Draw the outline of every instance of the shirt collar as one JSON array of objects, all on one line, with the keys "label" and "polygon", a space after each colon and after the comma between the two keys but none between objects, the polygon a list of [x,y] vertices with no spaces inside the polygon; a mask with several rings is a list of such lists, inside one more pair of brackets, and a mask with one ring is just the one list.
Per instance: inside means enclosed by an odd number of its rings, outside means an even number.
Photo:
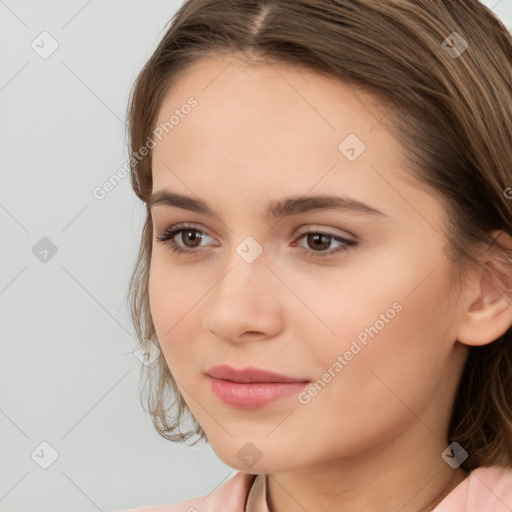
[{"label": "shirt collar", "polygon": [[245,512],[269,512],[269,510],[266,496],[267,492],[267,475],[263,473],[256,476],[249,491],[246,503]]}]

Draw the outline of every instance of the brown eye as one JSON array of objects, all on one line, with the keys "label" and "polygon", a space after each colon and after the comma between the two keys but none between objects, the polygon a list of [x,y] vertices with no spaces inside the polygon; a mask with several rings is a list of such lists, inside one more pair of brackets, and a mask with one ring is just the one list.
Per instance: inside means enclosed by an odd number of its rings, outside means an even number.
[{"label": "brown eye", "polygon": [[[185,247],[194,248],[199,246],[202,238],[201,232],[195,229],[189,229],[191,228],[187,229],[181,230],[181,239],[184,243]],[[190,246],[189,244],[190,241]]]},{"label": "brown eye", "polygon": [[[347,239],[330,233],[315,231],[309,231],[301,235],[298,240],[305,239],[307,247],[301,246],[305,251],[314,257],[318,256],[320,257],[331,256],[337,253],[345,251],[352,247],[356,247],[358,243],[354,240]],[[342,244],[332,249],[327,251],[333,240]]]},{"label": "brown eye", "polygon": [[331,235],[312,233],[308,233],[306,240],[309,247],[316,249],[323,250],[328,249],[333,236]]},{"label": "brown eye", "polygon": [[[194,227],[185,225],[178,225],[169,229],[168,229],[160,236],[156,236],[157,240],[170,246],[171,250],[178,255],[183,254],[191,254],[200,252],[199,249],[202,239],[209,236],[203,231]],[[180,243],[173,239],[176,238],[181,239]],[[179,234],[181,235],[179,237],[175,236]]]}]

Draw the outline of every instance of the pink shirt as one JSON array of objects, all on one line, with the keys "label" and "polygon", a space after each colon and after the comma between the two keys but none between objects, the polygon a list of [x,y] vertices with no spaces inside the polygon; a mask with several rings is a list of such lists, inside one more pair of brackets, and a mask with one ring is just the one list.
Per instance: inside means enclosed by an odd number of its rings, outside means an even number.
[{"label": "pink shirt", "polygon": [[[266,475],[239,472],[209,494],[175,504],[155,506],[125,510],[121,512],[269,512],[266,500]],[[512,512],[512,468],[504,468],[497,466],[478,468],[470,472],[469,476],[448,494],[444,499],[432,512]]]}]

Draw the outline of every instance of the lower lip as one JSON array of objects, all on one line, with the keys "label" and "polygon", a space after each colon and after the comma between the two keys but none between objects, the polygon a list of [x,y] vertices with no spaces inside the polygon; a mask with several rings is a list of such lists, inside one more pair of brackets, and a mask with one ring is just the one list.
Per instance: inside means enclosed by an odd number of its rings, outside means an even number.
[{"label": "lower lip", "polygon": [[247,409],[254,409],[262,407],[280,399],[298,392],[310,383],[308,382],[292,382],[288,383],[282,382],[238,383],[209,377],[212,390],[219,399],[228,405],[238,408]]}]

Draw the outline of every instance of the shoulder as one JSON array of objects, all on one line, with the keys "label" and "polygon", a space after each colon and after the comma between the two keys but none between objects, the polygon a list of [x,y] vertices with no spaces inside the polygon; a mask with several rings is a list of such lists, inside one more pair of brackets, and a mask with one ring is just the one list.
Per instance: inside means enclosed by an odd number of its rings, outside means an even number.
[{"label": "shoulder", "polygon": [[477,512],[481,511],[508,512],[512,511],[512,467],[507,468],[499,466],[490,466],[486,467],[479,467],[470,472],[467,478],[463,481],[435,508],[433,512],[449,512],[460,511]]},{"label": "shoulder", "polygon": [[257,475],[239,472],[208,494],[174,504],[162,505],[127,509],[118,512],[244,512],[246,498],[252,484]]}]

